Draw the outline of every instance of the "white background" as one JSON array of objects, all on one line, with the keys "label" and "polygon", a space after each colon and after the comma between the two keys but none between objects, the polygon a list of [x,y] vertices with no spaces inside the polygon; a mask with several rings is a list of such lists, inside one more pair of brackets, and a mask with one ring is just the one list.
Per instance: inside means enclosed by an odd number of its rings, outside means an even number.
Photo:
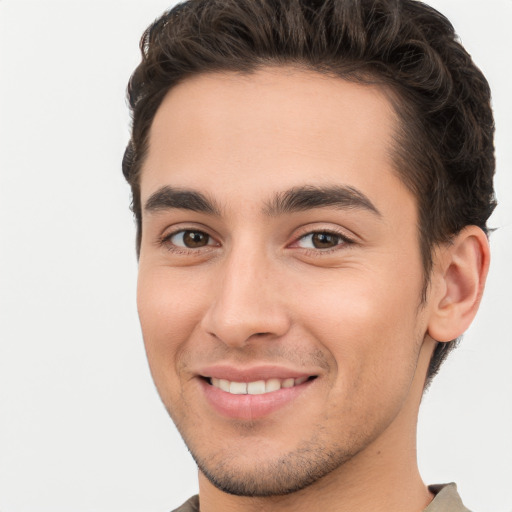
[{"label": "white background", "polygon": [[[169,511],[196,491],[195,467],[158,399],[147,369],[135,307],[136,265],[133,224],[129,210],[129,189],[122,177],[120,163],[129,132],[124,92],[128,77],[138,62],[138,40],[144,28],[171,4],[165,0],[56,1],[0,0],[0,512]],[[500,204],[490,224],[498,229],[492,236],[493,264],[481,311],[457,352],[452,355],[425,398],[420,416],[419,443],[420,466],[426,483],[456,481],[467,505],[477,512],[512,512],[512,337],[509,325],[512,314],[512,126],[510,21],[512,17],[512,0],[439,0],[430,2],[451,18],[467,48],[486,74],[493,88],[497,130],[497,170],[496,187]]]}]

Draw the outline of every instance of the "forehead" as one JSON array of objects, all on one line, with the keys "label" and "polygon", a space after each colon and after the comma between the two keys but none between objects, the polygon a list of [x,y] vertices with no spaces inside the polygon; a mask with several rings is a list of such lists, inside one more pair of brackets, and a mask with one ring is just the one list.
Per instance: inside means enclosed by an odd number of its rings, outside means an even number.
[{"label": "forehead", "polygon": [[302,185],[324,185],[343,184],[377,194],[384,181],[400,185],[396,177],[392,159],[393,136],[397,122],[395,113],[385,91],[380,87],[356,83],[310,71],[293,68],[264,68],[250,74],[222,73],[203,74],[186,80],[170,90],[156,113],[150,133],[148,155],[143,167],[141,179],[142,202],[162,184],[205,190],[228,198],[244,196],[244,191],[250,191],[251,198]]}]

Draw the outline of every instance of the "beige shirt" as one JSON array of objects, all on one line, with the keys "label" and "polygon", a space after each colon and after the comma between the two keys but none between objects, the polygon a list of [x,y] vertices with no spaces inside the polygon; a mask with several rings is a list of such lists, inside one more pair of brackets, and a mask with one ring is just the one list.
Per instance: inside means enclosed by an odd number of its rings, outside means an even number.
[{"label": "beige shirt", "polygon": [[[423,512],[470,512],[463,504],[457,491],[456,483],[449,483],[451,484],[429,486],[429,489],[435,496],[433,500]],[[180,507],[174,510],[173,512],[199,512],[199,499],[197,495],[191,498]]]},{"label": "beige shirt", "polygon": [[457,490],[456,483],[449,483],[451,484],[439,485],[433,485],[429,486],[429,491],[436,495],[434,499],[424,511],[425,512],[471,512],[463,504]]}]

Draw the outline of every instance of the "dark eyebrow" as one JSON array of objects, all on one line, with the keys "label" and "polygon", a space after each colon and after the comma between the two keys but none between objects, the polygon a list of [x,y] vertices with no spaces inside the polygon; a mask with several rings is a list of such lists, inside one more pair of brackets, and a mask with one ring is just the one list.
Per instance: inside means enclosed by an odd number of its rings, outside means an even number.
[{"label": "dark eyebrow", "polygon": [[175,188],[168,186],[163,186],[151,195],[146,202],[144,209],[147,212],[155,212],[170,209],[182,209],[219,216],[221,211],[216,204],[201,193],[196,191],[185,189]]},{"label": "dark eyebrow", "polygon": [[369,211],[379,216],[381,215],[379,211],[373,204],[368,197],[356,188],[349,186],[340,186],[336,185],[319,187],[315,186],[306,186],[296,187],[278,194],[268,203],[264,211],[267,215],[271,216],[308,210],[311,209],[327,207],[333,207],[341,209],[361,209]]}]

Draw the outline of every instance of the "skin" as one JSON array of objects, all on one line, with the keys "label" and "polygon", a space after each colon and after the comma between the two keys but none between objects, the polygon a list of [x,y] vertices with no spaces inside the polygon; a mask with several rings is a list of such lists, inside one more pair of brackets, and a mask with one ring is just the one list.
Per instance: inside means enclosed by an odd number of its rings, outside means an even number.
[{"label": "skin", "polygon": [[[447,341],[471,321],[481,294],[488,261],[484,236],[475,229],[465,234],[448,249],[438,250],[426,303],[421,304],[423,274],[418,238],[416,200],[397,177],[391,156],[396,117],[384,91],[375,86],[360,85],[294,68],[263,68],[250,75],[214,74],[191,77],[170,91],[157,112],[151,129],[149,151],[141,176],[142,205],[165,187],[202,194],[217,212],[165,206],[144,209],[138,285],[138,308],[149,364],[160,395],[198,464],[202,512],[241,510],[372,510],[421,511],[433,499],[419,476],[416,459],[416,421],[428,365],[436,340]],[[273,412],[256,419],[232,419],[221,414],[206,401],[201,369],[220,363],[242,368],[272,364],[315,377],[300,395]],[[277,195],[305,186],[325,187],[348,186],[364,195],[374,207],[329,205],[294,211],[270,211]],[[203,233],[200,245],[187,247],[182,231]],[[326,244],[316,248],[311,233],[330,233]],[[454,264],[454,253],[468,265]]]}]

